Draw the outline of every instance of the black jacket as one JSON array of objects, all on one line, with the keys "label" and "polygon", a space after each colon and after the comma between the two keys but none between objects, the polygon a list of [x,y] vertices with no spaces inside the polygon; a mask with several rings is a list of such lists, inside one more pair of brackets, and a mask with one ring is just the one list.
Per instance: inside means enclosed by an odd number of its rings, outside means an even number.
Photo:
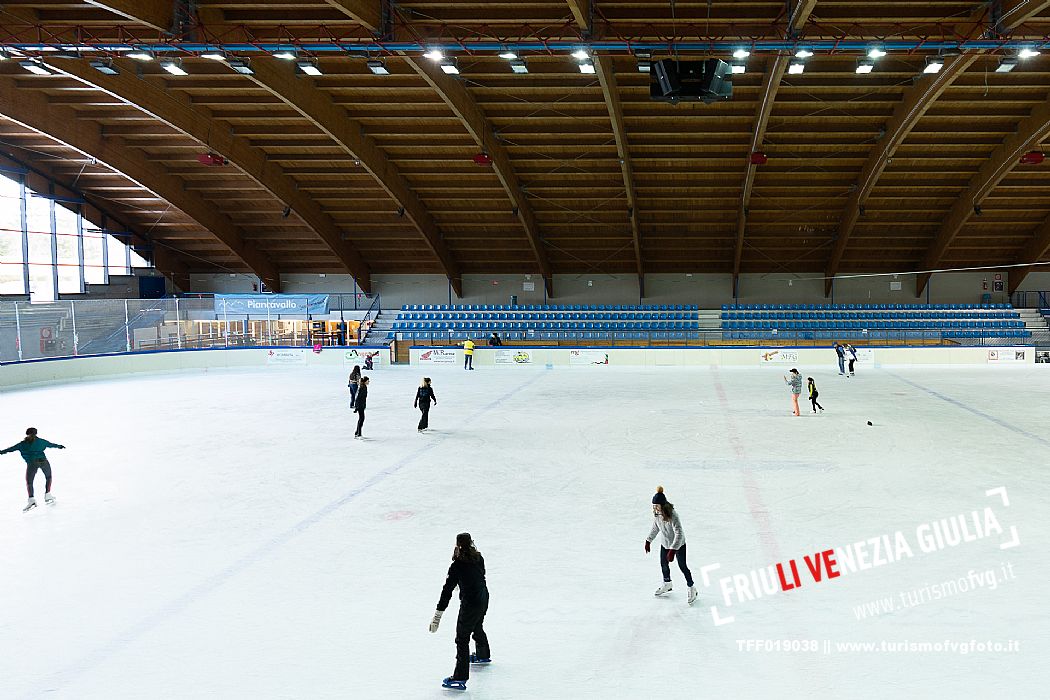
[{"label": "black jacket", "polygon": [[433,391],[432,387],[428,386],[426,387],[418,387],[414,402],[414,406],[418,406],[419,403],[428,404],[432,401],[436,404],[437,402],[436,396]]},{"label": "black jacket", "polygon": [[488,592],[485,580],[485,570],[484,559],[479,555],[478,561],[474,562],[463,559],[454,560],[449,569],[436,610],[444,611],[450,602],[453,590],[459,585],[461,607],[480,604],[488,599]]},{"label": "black jacket", "polygon": [[368,390],[367,384],[361,384],[354,404],[355,412],[361,411],[362,412],[366,409]]}]

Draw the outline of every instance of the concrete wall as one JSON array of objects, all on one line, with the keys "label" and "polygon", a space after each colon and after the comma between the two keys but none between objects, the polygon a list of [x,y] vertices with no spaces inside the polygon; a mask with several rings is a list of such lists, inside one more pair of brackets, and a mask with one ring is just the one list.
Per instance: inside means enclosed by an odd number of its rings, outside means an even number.
[{"label": "concrete wall", "polygon": [[[636,276],[599,274],[555,275],[553,303],[636,304],[688,303],[711,309],[733,301],[730,274],[652,274],[646,276],[646,296],[640,301]],[[536,274],[526,281],[525,275],[465,275],[463,297],[450,296],[446,279],[440,275],[374,275],[373,289],[381,294],[384,308],[397,308],[404,304],[435,304],[452,303],[490,304],[508,303],[512,294],[523,304],[544,304],[542,279]],[[820,275],[770,274],[741,274],[738,299],[740,303],[827,303],[831,300],[824,297],[824,283]],[[915,297],[915,279],[913,275],[901,275],[898,279],[888,276],[867,277],[843,276],[836,279],[833,293],[835,303],[926,303],[927,295]],[[993,292],[994,271],[937,274],[930,280],[928,300],[932,303],[979,303],[984,293],[991,293],[993,303],[1008,302],[1006,292]],[[354,291],[353,279],[348,275],[296,275],[283,276],[284,292],[350,293]],[[251,292],[254,279],[247,275],[192,275],[191,284],[193,292]],[[1024,289],[1050,289],[1050,272],[1030,274],[1025,281]],[[523,285],[528,281],[535,285],[534,291],[525,291]],[[900,282],[901,290],[890,289],[892,282]],[[1004,284],[1008,279],[1008,272],[1002,272]]]}]

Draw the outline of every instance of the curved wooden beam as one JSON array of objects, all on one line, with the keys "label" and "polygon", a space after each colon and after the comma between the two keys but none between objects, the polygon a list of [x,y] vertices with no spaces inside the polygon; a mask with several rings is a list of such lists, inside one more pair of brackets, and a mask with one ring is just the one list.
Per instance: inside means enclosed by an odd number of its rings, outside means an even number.
[{"label": "curved wooden beam", "polygon": [[492,130],[487,120],[474,99],[460,82],[442,72],[428,60],[419,60],[406,56],[402,59],[421,76],[438,94],[462,122],[473,139],[492,159],[493,169],[510,199],[517,216],[522,224],[544,280],[548,296],[554,297],[552,271],[532,209],[524,193],[504,147],[495,139],[486,137]]},{"label": "curved wooden beam", "polygon": [[[923,270],[934,270],[959,232],[974,213],[975,209],[1014,167],[1023,153],[1036,145],[1050,133],[1050,98],[1033,109],[1028,117],[1019,123],[1014,133],[1005,139],[1002,144],[993,151],[977,173],[970,181],[968,188],[961,193],[948,213],[940,230],[928,249],[918,269]],[[917,275],[916,297],[921,295],[931,276],[928,271]]]},{"label": "curved wooden beam", "polygon": [[170,33],[173,27],[174,19],[175,0],[83,0],[86,4],[106,10],[125,18],[165,33]]},{"label": "curved wooden beam", "polygon": [[272,290],[280,291],[280,275],[274,263],[258,250],[245,242],[239,227],[213,205],[198,194],[183,187],[183,182],[172,176],[161,166],[148,160],[144,153],[127,145],[121,138],[104,136],[98,124],[79,119],[72,108],[50,104],[42,91],[18,89],[13,77],[1,77],[0,82],[0,114],[17,123],[46,135],[105,164],[171,204],[212,234],[232,251],[240,260]]},{"label": "curved wooden beam", "polygon": [[580,28],[582,32],[586,33],[590,31],[591,7],[591,0],[566,0],[569,8],[574,20]]},{"label": "curved wooden beam", "polygon": [[[1050,217],[1047,217],[1033,233],[1033,238],[1023,249],[1015,261],[1015,264],[1029,264],[1040,262],[1050,251]],[[1012,295],[1031,271],[1033,267],[1023,267],[1021,268],[1011,268],[1008,277],[1008,293]]]},{"label": "curved wooden beam", "polygon": [[286,60],[261,58],[252,61],[253,75],[244,76],[292,108],[326,134],[345,151],[360,162],[411,220],[441,264],[457,295],[462,297],[462,277],[459,266],[448,249],[436,223],[422,202],[411,189],[407,180],[388,157],[365,132],[360,122],[354,120],[346,109],[334,101],[332,97],[315,87],[311,82],[296,75]]},{"label": "curved wooden beam", "polygon": [[[787,69],[790,59],[785,55],[777,55],[763,82],[762,94],[756,113],[745,174],[741,190],[740,203],[738,207],[737,228],[734,251],[733,276],[732,280],[734,297],[737,292],[747,220],[757,165],[750,163],[750,154],[756,152],[763,142],[768,126],[768,122],[781,81]],[[793,38],[799,35],[816,5],[818,0],[797,0],[790,9],[787,34]]]},{"label": "curved wooden beam", "polygon": [[627,139],[618,87],[611,60],[595,55],[593,59],[611,121],[625,188],[639,283],[640,296],[644,298],[644,269],[640,241],[637,202],[632,164]]},{"label": "curved wooden beam", "polygon": [[293,211],[332,251],[336,257],[356,279],[360,288],[368,294],[371,290],[369,267],[355,247],[343,238],[343,232],[313,199],[299,190],[296,181],[277,164],[269,161],[266,154],[244,138],[234,134],[226,126],[216,124],[212,111],[201,105],[195,105],[183,95],[166,90],[163,85],[133,72],[137,67],[129,60],[114,63],[122,70],[119,75],[104,75],[82,60],[44,58],[43,62],[55,70],[131,105],[172,128],[202,143],[205,147],[222,155]]},{"label": "curved wooden beam", "polygon": [[374,33],[380,33],[382,22],[381,0],[323,0],[326,4],[336,9],[367,28]]},{"label": "curved wooden beam", "polygon": [[847,201],[840,223],[834,246],[825,269],[825,296],[830,295],[833,278],[837,273],[850,238],[860,216],[860,211],[897,149],[922,117],[942,94],[980,55],[975,53],[958,56],[947,61],[940,72],[931,76],[923,76],[917,83],[905,90],[902,99],[884,128],[885,134],[870,153],[860,173],[854,190]]}]

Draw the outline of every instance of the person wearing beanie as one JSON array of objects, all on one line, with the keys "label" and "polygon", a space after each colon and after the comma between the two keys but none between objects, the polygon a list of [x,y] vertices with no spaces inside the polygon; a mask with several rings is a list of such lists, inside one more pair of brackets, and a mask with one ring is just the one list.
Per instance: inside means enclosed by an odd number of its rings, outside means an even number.
[{"label": "person wearing beanie", "polygon": [[54,505],[55,499],[51,492],[52,486],[52,476],[51,467],[44,453],[46,448],[66,449],[63,445],[52,443],[38,436],[36,427],[26,429],[26,437],[14,446],[0,450],[0,455],[18,451],[26,463],[26,481],[28,493],[28,503],[23,510],[28,511],[36,506],[33,483],[38,469],[45,475],[45,502],[50,505]]},{"label": "person wearing beanie", "polygon": [[792,397],[792,412],[794,416],[800,416],[800,412],[798,402],[799,397],[802,391],[802,378],[799,372],[796,368],[791,368],[789,375],[784,375],[784,380],[789,386]]},{"label": "person wearing beanie", "polygon": [[655,591],[655,596],[660,597],[666,596],[672,589],[669,563],[677,557],[678,565],[685,577],[688,588],[687,604],[692,605],[698,596],[686,559],[686,545],[684,532],[677,512],[672,504],[668,502],[662,486],[658,486],[656,494],[652,498],[654,521],[650,533],[645,542],[645,552],[649,554],[651,542],[661,533],[663,540],[660,550],[660,561],[663,578],[663,585]]},{"label": "person wearing beanie", "polygon": [[[476,548],[469,533],[459,533],[457,537],[452,561],[433,617],[428,629],[432,633],[436,632],[443,614],[450,602],[453,590],[458,586],[460,590],[460,608],[457,621],[455,641],[457,653],[455,670],[451,676],[443,679],[442,687],[465,691],[471,664],[487,664],[491,662],[491,654],[488,639],[483,627],[489,601],[489,594],[485,579],[485,566],[483,557]],[[476,646],[476,654],[469,654],[469,643],[472,635]]]}]

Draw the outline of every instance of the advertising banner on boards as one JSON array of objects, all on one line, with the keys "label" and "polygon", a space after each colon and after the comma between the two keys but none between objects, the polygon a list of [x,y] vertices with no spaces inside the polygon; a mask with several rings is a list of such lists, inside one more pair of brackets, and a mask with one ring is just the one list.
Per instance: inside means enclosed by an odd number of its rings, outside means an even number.
[{"label": "advertising banner on boards", "polygon": [[306,349],[286,349],[274,348],[267,351],[267,365],[306,365]]},{"label": "advertising banner on boards", "polygon": [[570,366],[601,365],[609,365],[609,354],[600,350],[570,350],[569,359]]},{"label": "advertising banner on boards", "polygon": [[496,350],[494,353],[494,364],[499,365],[528,365],[532,363],[532,358],[529,352],[525,350],[514,350],[508,349],[506,350]]},{"label": "advertising banner on boards", "polygon": [[419,358],[419,363],[430,364],[457,364],[457,351],[450,349],[449,350],[438,348],[425,351],[420,353]]}]

